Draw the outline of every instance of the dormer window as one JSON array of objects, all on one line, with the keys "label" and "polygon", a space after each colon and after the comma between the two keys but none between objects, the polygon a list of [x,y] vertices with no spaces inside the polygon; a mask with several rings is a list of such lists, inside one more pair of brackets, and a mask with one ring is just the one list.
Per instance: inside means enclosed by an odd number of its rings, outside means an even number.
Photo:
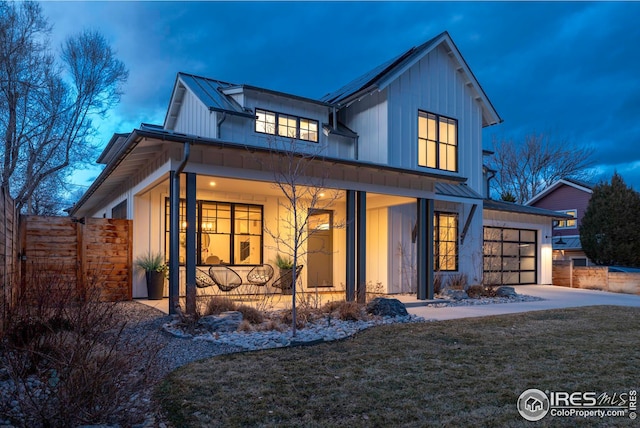
[{"label": "dormer window", "polygon": [[418,165],[421,166],[449,171],[457,172],[457,120],[439,115],[422,111],[419,111],[418,124]]},{"label": "dormer window", "polygon": [[318,142],[319,122],[315,120],[258,109],[256,109],[255,132],[272,135],[303,140],[313,142]]}]

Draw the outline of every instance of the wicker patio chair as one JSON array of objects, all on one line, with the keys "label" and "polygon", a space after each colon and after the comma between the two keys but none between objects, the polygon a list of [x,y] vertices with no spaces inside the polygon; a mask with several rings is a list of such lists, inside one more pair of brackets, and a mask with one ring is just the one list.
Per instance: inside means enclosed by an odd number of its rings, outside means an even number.
[{"label": "wicker patio chair", "polygon": [[259,286],[264,286],[270,280],[271,280],[274,274],[274,271],[271,265],[267,264],[263,264],[255,267],[247,274],[247,281],[252,284]]},{"label": "wicker patio chair", "polygon": [[209,269],[209,276],[218,287],[222,291],[228,292],[242,285],[242,278],[232,269],[227,266],[221,265],[216,266],[211,266]]}]

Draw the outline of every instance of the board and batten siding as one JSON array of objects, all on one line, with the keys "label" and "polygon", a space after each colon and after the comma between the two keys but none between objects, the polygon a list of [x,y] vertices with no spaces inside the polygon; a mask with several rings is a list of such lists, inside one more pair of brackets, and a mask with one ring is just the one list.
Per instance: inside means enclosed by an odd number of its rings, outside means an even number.
[{"label": "board and batten siding", "polygon": [[387,90],[373,93],[342,111],[341,118],[348,127],[359,135],[358,148],[358,160],[381,164],[389,164],[388,155],[388,122],[391,120],[388,113]]},{"label": "board and batten siding", "polygon": [[429,53],[390,84],[388,88],[388,108],[389,112],[388,135],[388,159],[390,165],[411,170],[429,170],[418,166],[418,111],[421,110],[449,117],[458,120],[458,175],[469,179],[467,184],[478,193],[483,194],[482,165],[482,112],[480,104],[474,100],[471,90],[467,87],[464,75],[456,70],[456,65],[442,46]]},{"label": "board and batten siding", "polygon": [[208,138],[217,138],[217,122],[216,113],[209,110],[190,90],[186,90],[183,98],[182,103],[173,131],[186,134],[195,135]]}]

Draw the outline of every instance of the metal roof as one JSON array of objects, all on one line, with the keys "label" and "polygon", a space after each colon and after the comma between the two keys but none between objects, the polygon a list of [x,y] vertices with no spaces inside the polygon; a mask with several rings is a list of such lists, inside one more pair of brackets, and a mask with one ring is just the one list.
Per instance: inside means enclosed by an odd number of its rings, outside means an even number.
[{"label": "metal roof", "polygon": [[487,96],[447,31],[445,31],[417,47],[413,47],[396,57],[367,72],[336,91],[327,94],[320,99],[327,102],[344,106],[366,94],[383,88],[396,73],[400,73],[420,59],[438,45],[445,43],[450,49],[451,56],[458,62],[459,68],[467,77],[471,85],[477,93],[477,98],[483,106],[483,127],[503,122]]},{"label": "metal roof", "polygon": [[[552,239],[552,246],[554,250],[581,250],[581,242],[579,236],[554,236]],[[558,242],[562,237],[563,244],[559,244]]]},{"label": "metal roof", "polygon": [[446,196],[450,196],[466,198],[477,199],[483,199],[483,196],[476,192],[464,183],[457,184],[443,183],[436,183],[435,188],[436,194]]},{"label": "metal roof", "polygon": [[499,201],[491,199],[485,199],[483,202],[484,209],[507,212],[543,216],[558,219],[572,219],[573,216],[545,209],[502,201]]},{"label": "metal roof", "polygon": [[222,91],[235,85],[230,83],[217,80],[180,72],[178,77],[183,83],[187,87],[211,110],[222,111],[243,115],[246,115],[247,111],[245,110],[232,98],[224,94]]},{"label": "metal roof", "polygon": [[415,47],[414,47],[402,54],[378,66],[350,82],[337,90],[327,94],[320,98],[320,100],[331,103],[338,103],[353,94],[365,89],[370,86],[383,75],[416,49]]}]

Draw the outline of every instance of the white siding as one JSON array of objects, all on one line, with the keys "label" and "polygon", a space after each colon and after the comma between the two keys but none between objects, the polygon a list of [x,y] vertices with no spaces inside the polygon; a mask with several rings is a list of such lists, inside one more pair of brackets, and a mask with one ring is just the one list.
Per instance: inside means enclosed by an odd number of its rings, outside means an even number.
[{"label": "white siding", "polygon": [[216,113],[209,110],[190,90],[186,90],[176,122],[173,131],[208,138],[217,138],[216,121]]},{"label": "white siding", "polygon": [[355,131],[359,136],[358,149],[358,160],[382,164],[388,164],[388,122],[392,119],[388,113],[387,98],[387,91],[383,90],[364,97],[361,101],[355,103],[351,106],[344,110],[341,116],[347,127]]},{"label": "white siding", "polygon": [[417,127],[418,109],[454,118],[458,121],[458,175],[468,178],[468,185],[474,190],[482,194],[482,125],[481,106],[473,99],[473,95],[467,86],[462,73],[458,72],[454,63],[441,46],[428,54],[391,83],[388,88],[389,128],[388,160],[390,165],[413,170],[427,170],[418,166],[417,151]]}]

